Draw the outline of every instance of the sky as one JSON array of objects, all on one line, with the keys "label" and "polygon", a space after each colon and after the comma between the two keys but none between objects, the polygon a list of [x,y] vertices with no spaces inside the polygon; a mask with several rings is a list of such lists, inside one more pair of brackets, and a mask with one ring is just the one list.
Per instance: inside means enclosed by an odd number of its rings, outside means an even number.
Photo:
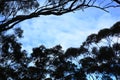
[{"label": "sky", "polygon": [[65,50],[70,47],[80,47],[83,41],[84,42],[88,35],[89,35],[92,33],[97,33],[100,29],[107,28],[111,27],[113,24],[120,20],[120,16],[119,15],[120,13],[119,8],[113,8],[109,9],[109,13],[103,11],[99,9],[93,8],[89,8],[82,11],[77,11],[69,13],[59,16],[50,15],[48,16],[41,16],[37,18],[35,18],[21,22],[18,26],[22,28],[24,31],[23,35],[24,37],[19,41],[23,43],[23,49],[24,49],[31,53],[33,47],[38,47],[41,45],[43,45],[47,47],[47,48],[51,48],[55,46],[60,44],[63,48],[63,50]]}]

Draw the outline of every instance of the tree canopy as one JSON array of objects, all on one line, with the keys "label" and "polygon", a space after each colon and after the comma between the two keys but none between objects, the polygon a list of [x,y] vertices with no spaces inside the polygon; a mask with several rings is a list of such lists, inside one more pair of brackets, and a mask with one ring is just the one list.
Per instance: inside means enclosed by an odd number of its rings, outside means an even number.
[{"label": "tree canopy", "polygon": [[[22,50],[22,44],[17,40],[21,38],[22,38],[22,34],[23,32],[24,31],[19,28],[14,28],[14,33],[10,34],[6,33],[7,32],[2,32],[0,36],[0,79],[3,80],[11,79],[14,80],[57,80],[55,79],[64,80],[88,80],[91,78],[95,80],[99,79],[104,80],[113,80],[113,78],[117,80],[119,80],[120,78],[120,46],[119,35],[120,33],[119,28],[120,22],[117,22],[110,28],[100,30],[97,34],[92,34],[89,36],[87,38],[79,48],[74,48],[72,47],[67,49],[66,51],[62,50],[62,46],[58,45],[52,48],[47,48],[43,45],[36,47],[32,49],[32,53],[28,53],[26,50]],[[107,33],[103,33],[107,31]],[[30,54],[30,56],[27,55]]]},{"label": "tree canopy", "polygon": [[115,23],[111,28],[106,28],[101,30],[97,33],[92,34],[88,36],[81,46],[77,48],[72,48],[74,47],[69,48],[65,51],[63,50],[61,45],[57,45],[51,48],[47,48],[43,45],[41,45],[32,49],[32,53],[28,53],[26,50],[22,50],[22,45],[18,40],[24,36],[22,36],[23,30],[20,29],[22,28],[15,28],[11,34],[8,34],[7,31],[8,30],[14,27],[14,26],[22,21],[33,18],[38,17],[42,15],[55,15],[59,16],[66,13],[71,12],[73,12],[79,10],[83,10],[87,8],[92,7],[107,11],[107,8],[116,7],[120,7],[120,1],[118,0],[108,0],[110,1],[102,0],[40,0],[0,0],[0,80],[53,80],[88,80],[92,78],[93,79],[110,80],[114,79],[119,80],[120,78],[120,40],[119,42],[120,34],[120,22]]},{"label": "tree canopy", "polygon": [[120,7],[120,1],[118,0],[104,0],[106,1],[102,0],[40,0],[42,1],[38,0],[0,0],[0,32],[13,28],[14,26],[22,21],[33,18],[38,17],[42,15],[56,15],[58,16],[66,13],[73,12],[79,10],[83,10],[90,7],[98,8],[102,10],[107,11],[107,8],[116,7]]}]

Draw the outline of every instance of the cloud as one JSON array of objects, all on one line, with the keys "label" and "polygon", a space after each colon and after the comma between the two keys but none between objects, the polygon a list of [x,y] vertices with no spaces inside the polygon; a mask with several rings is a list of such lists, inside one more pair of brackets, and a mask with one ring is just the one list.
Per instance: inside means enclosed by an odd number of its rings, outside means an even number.
[{"label": "cloud", "polygon": [[52,47],[58,44],[61,44],[63,47],[63,49],[67,49],[69,47],[79,47],[81,44],[86,38],[89,34],[96,32],[98,32],[100,29],[112,26],[114,23],[120,19],[120,17],[117,17],[112,14],[103,12],[95,9],[88,9],[84,12],[78,11],[79,12],[65,14],[61,16],[52,16],[54,15],[48,16],[41,16],[38,18],[31,19],[23,22],[20,25],[24,31],[24,35],[23,33],[24,38],[20,40],[23,44],[23,49],[25,49],[29,51],[30,52],[33,47],[37,47],[41,45],[45,45],[47,47]]}]

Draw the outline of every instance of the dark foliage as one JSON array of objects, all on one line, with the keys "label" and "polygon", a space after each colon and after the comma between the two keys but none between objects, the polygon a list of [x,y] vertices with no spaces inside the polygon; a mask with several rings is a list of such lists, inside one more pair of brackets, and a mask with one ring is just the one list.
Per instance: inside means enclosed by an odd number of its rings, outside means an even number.
[{"label": "dark foliage", "polygon": [[92,7],[100,9],[104,11],[108,12],[107,9],[108,8],[115,7],[113,8],[120,7],[120,1],[118,0],[100,1],[102,0],[41,0],[43,1],[37,0],[0,0],[0,19],[1,17],[0,22],[0,32],[8,30],[12,28],[17,24],[25,20],[41,16],[42,15],[57,15],[57,16],[67,13],[72,12],[78,10],[83,10],[87,8]]},{"label": "dark foliage", "polygon": [[[110,39],[110,37],[119,37],[119,31],[113,31],[119,28],[119,22],[117,23],[109,29],[104,29],[99,31],[98,34],[91,34],[86,40],[80,47],[81,48],[72,48],[72,47],[67,49],[66,52],[63,51],[61,46],[59,45],[56,46],[52,48],[47,48],[43,45],[39,46],[40,47],[33,48],[33,50],[30,57],[27,56],[28,53],[24,50],[20,49],[22,48],[22,45],[19,41],[18,43],[18,38],[22,38],[22,35],[23,31],[19,28],[14,29],[14,33],[12,34],[7,34],[6,32],[2,32],[0,36],[0,79],[3,80],[11,79],[14,80],[89,80],[89,77],[97,80],[100,74],[102,76],[101,79],[104,80],[110,80],[114,79],[111,77],[115,77],[118,80],[119,80],[120,74],[120,44],[118,40],[113,42],[111,41],[113,40],[107,40],[104,38],[109,37],[108,39]],[[106,41],[110,41],[112,42],[111,45],[107,44],[106,45],[102,45],[102,40],[105,39]],[[90,46],[93,44],[98,45],[96,46]],[[105,34],[103,33],[104,31],[105,33]]]},{"label": "dark foliage", "polygon": [[[111,27],[112,28],[107,29],[103,29],[98,32],[98,34],[93,34],[89,36],[88,37],[84,43],[83,45],[86,47],[88,46],[88,48],[89,54],[87,58],[84,58],[80,60],[80,64],[81,63],[83,68],[85,69],[88,74],[95,73],[96,73],[97,70],[97,74],[99,74],[103,75],[102,79],[105,78],[105,80],[112,80],[112,79],[111,75],[115,77],[118,80],[119,80],[120,75],[118,70],[120,69],[120,61],[119,63],[120,58],[120,54],[119,39],[116,38],[120,38],[119,37],[119,34],[120,30],[119,32],[120,23],[118,22]],[[109,44],[104,44],[103,46],[103,42],[101,41],[105,41]],[[94,44],[94,46],[90,46],[93,44]],[[97,80],[97,76],[96,74],[96,78]],[[117,39],[116,41],[115,38]]]},{"label": "dark foliage", "polygon": [[[69,48],[64,52],[61,47],[62,46],[58,45],[52,48],[47,48],[43,45],[39,46],[40,47],[33,48],[33,52],[31,54],[29,58],[27,55],[27,51],[23,50],[22,49],[22,45],[18,40],[18,39],[23,37],[22,35],[23,31],[19,28],[15,28],[13,34],[7,34],[5,31],[14,27],[14,26],[22,21],[36,17],[38,17],[41,15],[56,15],[58,16],[66,13],[71,12],[78,10],[83,10],[87,8],[92,7],[98,8],[104,10],[105,12],[107,8],[114,7],[120,7],[120,1],[118,0],[110,0],[111,2],[102,1],[102,2],[97,0],[45,0],[44,6],[43,4],[42,6],[40,1],[40,3],[36,0],[0,0],[0,53],[0,80],[86,80],[90,77],[96,80],[97,80],[98,76],[102,74],[102,80],[112,80],[112,77],[114,77],[118,80],[120,79],[120,45],[119,41],[120,35],[120,21],[115,24],[110,28],[103,29],[98,32],[98,34],[91,34],[91,35],[87,37],[86,41],[79,47],[81,48],[72,48],[74,47]],[[105,45],[102,44],[102,40],[107,40],[105,41],[109,43]],[[112,38],[118,38],[116,42],[111,39]],[[101,3],[100,4],[96,4],[97,1]],[[104,6],[99,6],[102,4]],[[113,3],[116,2],[117,4]]]}]

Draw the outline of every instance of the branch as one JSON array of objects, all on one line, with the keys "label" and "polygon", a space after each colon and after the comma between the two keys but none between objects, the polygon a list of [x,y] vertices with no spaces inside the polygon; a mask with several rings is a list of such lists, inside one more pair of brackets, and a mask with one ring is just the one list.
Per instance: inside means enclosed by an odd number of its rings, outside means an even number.
[{"label": "branch", "polygon": [[[72,12],[77,10],[81,10],[91,7],[98,8],[104,11],[109,12],[105,9],[107,8],[114,7],[120,7],[120,4],[119,6],[117,5],[115,6],[111,4],[113,3],[107,4],[107,6],[100,7],[99,5],[95,5],[96,0],[88,0],[90,1],[84,0],[66,0],[66,1],[54,4],[55,5],[51,4],[48,4],[48,3],[45,5],[39,8],[30,14],[26,15],[18,15],[12,18],[10,18],[6,20],[0,24],[0,32],[11,29],[12,28],[17,24],[25,20],[33,18],[38,17],[41,15],[57,15],[57,16],[67,13]],[[118,0],[114,0],[114,1],[118,1],[119,2]]]}]

